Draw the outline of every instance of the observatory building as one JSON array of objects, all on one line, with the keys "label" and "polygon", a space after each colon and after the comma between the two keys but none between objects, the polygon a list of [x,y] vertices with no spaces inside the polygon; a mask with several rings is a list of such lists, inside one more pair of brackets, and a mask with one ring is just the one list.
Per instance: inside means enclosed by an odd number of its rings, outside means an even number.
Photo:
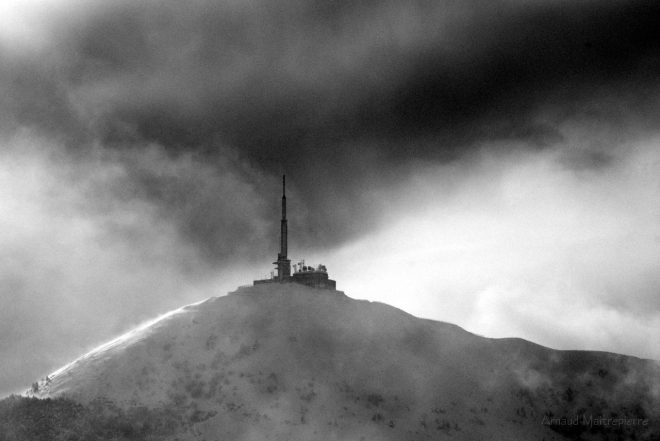
[{"label": "observatory building", "polygon": [[288,248],[288,237],[286,211],[285,180],[285,176],[283,176],[282,214],[281,223],[280,248],[275,264],[277,275],[274,270],[269,278],[254,281],[254,285],[270,283],[299,283],[310,287],[335,290],[336,288],[336,281],[329,279],[326,267],[323,264],[316,267],[305,265],[304,260],[298,263],[293,265],[293,274],[291,271],[291,260],[287,258]]}]

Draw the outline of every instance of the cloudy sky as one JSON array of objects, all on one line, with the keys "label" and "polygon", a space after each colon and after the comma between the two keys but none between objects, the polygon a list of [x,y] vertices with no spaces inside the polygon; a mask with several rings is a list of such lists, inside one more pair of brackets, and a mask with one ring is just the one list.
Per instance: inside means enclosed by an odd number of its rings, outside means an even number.
[{"label": "cloudy sky", "polygon": [[647,1],[524,0],[332,0],[143,0],[3,0],[0,13],[0,394],[18,391],[78,355],[145,320],[179,306],[228,291],[268,273],[277,254],[280,174],[288,174],[290,256],[324,263],[347,295],[390,303],[418,316],[451,322],[488,337],[519,336],[554,348],[607,350],[660,360],[660,30],[660,3]]}]

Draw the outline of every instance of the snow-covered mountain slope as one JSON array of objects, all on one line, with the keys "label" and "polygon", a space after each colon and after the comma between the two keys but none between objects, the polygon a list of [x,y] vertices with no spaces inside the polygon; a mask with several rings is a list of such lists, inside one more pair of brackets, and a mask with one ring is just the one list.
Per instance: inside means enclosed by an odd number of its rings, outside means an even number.
[{"label": "snow-covered mountain slope", "polygon": [[[608,353],[551,350],[520,339],[489,339],[473,335],[452,324],[420,319],[383,304],[351,299],[340,292],[313,289],[293,284],[270,284],[247,288],[174,311],[109,343],[51,374],[40,386],[36,396],[67,396],[84,403],[105,401],[124,408],[175,409],[182,422],[176,439],[235,440],[411,440],[442,439],[471,440],[503,440],[604,439],[608,434],[650,439],[659,436],[657,419],[660,414],[660,366],[655,362]],[[640,420],[623,428],[600,424],[599,417]],[[561,417],[581,420],[575,425]]]}]

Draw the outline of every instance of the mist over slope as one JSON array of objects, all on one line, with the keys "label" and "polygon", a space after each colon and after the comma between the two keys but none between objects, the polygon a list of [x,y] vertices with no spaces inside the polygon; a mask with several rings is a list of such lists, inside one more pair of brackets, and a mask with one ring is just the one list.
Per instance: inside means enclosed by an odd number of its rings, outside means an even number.
[{"label": "mist over slope", "polygon": [[[600,439],[635,436],[639,439],[658,439],[660,428],[652,416],[660,414],[660,366],[654,362],[616,354],[580,351],[556,351],[519,339],[490,339],[473,335],[452,324],[419,319],[385,304],[354,300],[337,291],[317,290],[294,284],[271,284],[241,289],[224,297],[217,297],[179,309],[97,349],[50,375],[30,394],[40,397],[68,397],[86,406],[152,410],[160,415],[178,415],[171,439],[304,440],[505,439],[509,440]],[[633,425],[597,424],[601,417],[638,421]],[[580,417],[579,425],[551,424],[552,419]]]}]

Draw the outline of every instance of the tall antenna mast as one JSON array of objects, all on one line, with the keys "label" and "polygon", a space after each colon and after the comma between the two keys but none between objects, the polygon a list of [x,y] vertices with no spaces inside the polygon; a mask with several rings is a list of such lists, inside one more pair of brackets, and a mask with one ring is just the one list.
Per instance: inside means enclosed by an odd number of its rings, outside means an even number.
[{"label": "tall antenna mast", "polygon": [[336,281],[329,279],[327,268],[323,265],[318,265],[318,267],[306,266],[304,260],[299,261],[299,263],[293,265],[294,273],[291,272],[291,261],[288,257],[288,239],[286,205],[286,176],[282,175],[282,182],[281,222],[280,239],[280,250],[277,255],[277,259],[274,263],[277,269],[277,277],[271,271],[271,279],[254,280],[254,286],[269,283],[295,283],[304,285],[314,288],[336,290]]},{"label": "tall antenna mast", "polygon": [[287,280],[291,275],[291,269],[290,260],[287,258],[288,248],[286,209],[285,182],[285,175],[283,175],[282,182],[282,188],[283,192],[282,197],[282,211],[281,226],[280,249],[280,253],[278,253],[278,258],[276,262],[273,262],[277,265],[278,271],[278,278],[281,282]]},{"label": "tall antenna mast", "polygon": [[280,258],[285,259],[287,258],[288,250],[288,237],[286,213],[286,207],[285,184],[285,175],[283,175],[282,184],[283,193],[282,196],[282,208],[281,231],[281,245]]}]

